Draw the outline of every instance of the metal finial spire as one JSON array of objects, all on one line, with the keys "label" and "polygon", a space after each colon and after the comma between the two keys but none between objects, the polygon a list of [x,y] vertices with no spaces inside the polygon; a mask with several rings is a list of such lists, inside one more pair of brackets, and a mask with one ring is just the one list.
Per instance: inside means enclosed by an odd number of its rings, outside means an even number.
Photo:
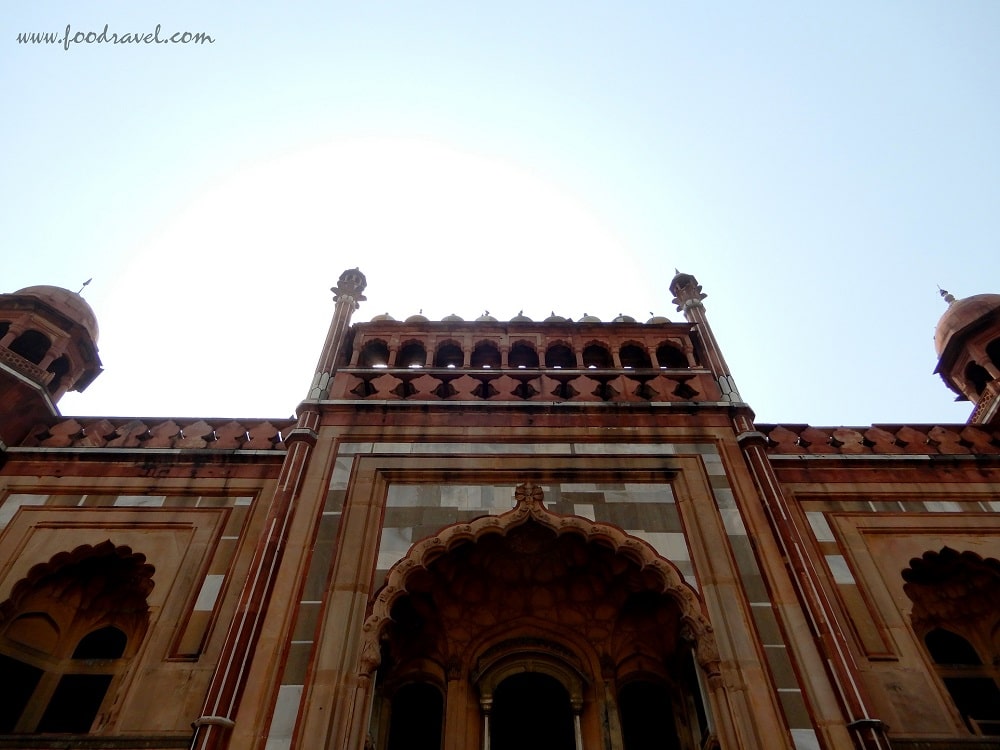
[{"label": "metal finial spire", "polygon": [[77,293],[78,295],[82,294],[82,293],[86,286],[87,286],[92,282],[93,278],[89,278],[84,282],[83,283],[80,289]]},{"label": "metal finial spire", "polygon": [[949,306],[955,302],[956,298],[949,291],[945,290],[938,286],[939,293],[944,300]]}]

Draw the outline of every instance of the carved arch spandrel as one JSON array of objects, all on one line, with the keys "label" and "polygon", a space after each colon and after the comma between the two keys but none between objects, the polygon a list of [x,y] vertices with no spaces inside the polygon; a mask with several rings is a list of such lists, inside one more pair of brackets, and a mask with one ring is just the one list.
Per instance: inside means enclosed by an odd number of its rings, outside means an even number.
[{"label": "carved arch spandrel", "polygon": [[415,543],[404,557],[389,570],[385,584],[374,600],[363,627],[359,672],[370,676],[380,664],[380,641],[390,621],[393,605],[409,592],[408,581],[417,571],[427,571],[434,562],[461,544],[478,541],[491,533],[505,536],[512,530],[532,521],[560,536],[572,534],[582,538],[587,544],[601,545],[633,562],[643,573],[651,572],[659,582],[658,593],[670,598],[678,607],[683,638],[692,642],[696,660],[709,676],[718,675],[720,658],[712,627],[703,613],[700,599],[673,564],[663,558],[647,543],[614,526],[580,517],[556,514],[544,507],[542,488],[526,482],[515,489],[516,507],[498,516],[488,516],[446,527],[437,534]]}]

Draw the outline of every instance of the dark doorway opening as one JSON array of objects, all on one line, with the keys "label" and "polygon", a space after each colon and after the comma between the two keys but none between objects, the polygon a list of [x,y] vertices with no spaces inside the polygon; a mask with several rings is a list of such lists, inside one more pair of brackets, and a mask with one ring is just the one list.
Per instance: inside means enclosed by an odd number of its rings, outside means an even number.
[{"label": "dark doorway opening", "polygon": [[574,750],[575,746],[573,715],[568,692],[559,681],[548,675],[531,672],[525,672],[505,678],[496,688],[490,720],[491,732],[491,750]]}]

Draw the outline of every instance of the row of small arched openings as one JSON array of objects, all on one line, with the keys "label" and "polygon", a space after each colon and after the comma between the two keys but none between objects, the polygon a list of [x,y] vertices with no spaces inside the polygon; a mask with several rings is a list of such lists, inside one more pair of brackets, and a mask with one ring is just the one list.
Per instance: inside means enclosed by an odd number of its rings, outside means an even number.
[{"label": "row of small arched openings", "polygon": [[[972,361],[966,366],[964,374],[967,381],[978,395],[982,395],[987,386],[994,378],[990,371],[980,363]],[[995,371],[1000,372],[1000,337],[988,344],[985,348],[985,354]]]},{"label": "row of small arched openings", "polygon": [[494,342],[484,341],[477,344],[466,359],[466,353],[456,341],[446,341],[439,344],[429,359],[425,344],[416,340],[407,341],[393,353],[385,341],[376,339],[367,342],[361,350],[357,363],[362,368],[416,368],[429,367],[450,369],[467,367],[473,369],[535,369],[543,367],[550,369],[658,369],[689,368],[694,364],[680,348],[671,343],[664,342],[651,352],[646,346],[636,342],[626,342],[615,352],[606,343],[590,342],[578,352],[564,342],[553,342],[541,354],[531,342],[517,341],[504,354]]},{"label": "row of small arched openings", "polygon": [[[575,750],[573,719],[567,690],[555,678],[539,672],[524,671],[506,678],[497,688],[492,703],[489,747],[493,750],[517,750],[527,745],[560,750]],[[664,750],[682,750],[691,746],[680,737],[674,714],[678,711],[676,691],[663,681],[645,677],[626,682],[618,692],[617,705],[625,750],[655,747]],[[423,681],[405,683],[392,693],[387,737],[373,744],[379,750],[441,750],[444,736],[444,693],[436,685]],[[707,734],[707,720],[700,702],[692,697],[697,713],[698,733]],[[717,747],[713,741],[706,746]]]},{"label": "row of small arched openings", "polygon": [[[28,329],[13,338],[7,345],[7,349],[34,365],[41,365],[52,346],[52,341],[43,333],[34,329]],[[71,368],[70,359],[63,353],[49,362],[46,368],[46,372],[51,373],[52,377],[46,386],[50,392],[56,392]],[[0,321],[0,340],[4,339],[10,331],[10,322]]]}]

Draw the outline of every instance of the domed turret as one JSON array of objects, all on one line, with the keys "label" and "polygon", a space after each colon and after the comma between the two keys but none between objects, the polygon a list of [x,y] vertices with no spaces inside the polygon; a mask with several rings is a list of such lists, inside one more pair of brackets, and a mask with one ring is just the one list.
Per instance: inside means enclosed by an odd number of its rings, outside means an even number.
[{"label": "domed turret", "polygon": [[69,390],[83,391],[102,370],[97,348],[98,328],[96,316],[88,303],[78,294],[59,287],[40,285],[25,288],[11,294],[0,294],[0,422],[3,426],[0,440],[11,442],[19,440],[29,428],[56,415],[55,403]]},{"label": "domed turret", "polygon": [[976,404],[969,423],[994,423],[1000,421],[1000,400],[997,396],[1000,389],[1000,294],[981,294],[958,300],[944,289],[941,293],[949,307],[939,321],[935,330],[935,348],[939,358],[936,370],[951,390],[959,395],[959,400],[968,400]]},{"label": "domed turret", "polygon": [[46,285],[38,285],[21,289],[13,294],[19,296],[30,296],[48,304],[51,308],[64,314],[67,318],[76,322],[84,328],[96,344],[99,332],[96,316],[90,306],[81,295],[59,287]]}]

